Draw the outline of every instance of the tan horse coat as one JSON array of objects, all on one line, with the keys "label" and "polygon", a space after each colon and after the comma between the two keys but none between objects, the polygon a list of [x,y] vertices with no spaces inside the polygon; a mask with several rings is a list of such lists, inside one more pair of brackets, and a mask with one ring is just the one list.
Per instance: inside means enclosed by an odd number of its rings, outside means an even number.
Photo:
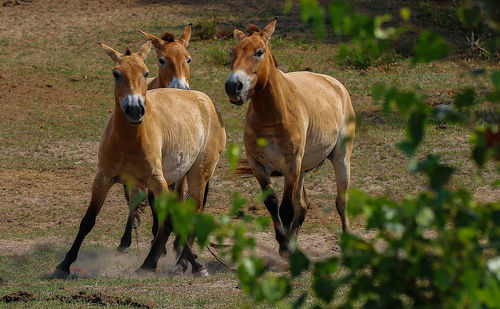
[{"label": "tan horse coat", "polygon": [[[280,252],[286,254],[288,250],[288,241],[291,236],[296,236],[308,209],[308,203],[303,186],[304,173],[322,164],[325,159],[329,159],[334,166],[337,182],[337,209],[342,221],[342,228],[347,230],[348,224],[345,208],[350,177],[350,158],[352,151],[355,128],[354,113],[348,92],[340,82],[330,76],[308,72],[298,72],[284,73],[277,69],[269,45],[269,40],[275,28],[276,18],[263,30],[247,36],[239,30],[235,30],[235,37],[239,41],[232,51],[231,71],[226,82],[226,92],[233,104],[242,105],[248,100],[250,102],[245,120],[244,137],[245,150],[252,172],[263,190],[271,190],[270,174],[275,171],[281,173],[285,179],[284,190],[281,205],[278,210],[278,200],[274,192],[267,198],[265,203],[272,216],[277,238],[280,245]],[[264,140],[266,145],[261,146]]]},{"label": "tan horse coat", "polygon": [[[143,61],[150,49],[149,41],[136,55],[128,51],[124,56],[106,45],[102,45],[106,52],[115,63],[113,71],[115,78],[115,108],[104,130],[99,147],[98,170],[94,179],[90,204],[80,226],[78,234],[71,248],[53,273],[51,277],[68,277],[70,265],[76,260],[79,249],[83,240],[95,224],[95,219],[102,207],[106,196],[112,185],[116,183],[128,184],[133,183],[140,188],[151,190],[157,197],[168,191],[168,183],[177,181],[187,175],[189,195],[201,208],[206,183],[213,173],[216,165],[225,146],[225,130],[210,98],[201,92],[172,89],[159,89],[147,91],[146,80],[149,72]],[[160,227],[151,249],[141,268],[145,270],[155,270],[158,259],[172,229],[171,223],[168,218]],[[194,271],[203,271],[203,265],[196,263],[192,265]]]}]

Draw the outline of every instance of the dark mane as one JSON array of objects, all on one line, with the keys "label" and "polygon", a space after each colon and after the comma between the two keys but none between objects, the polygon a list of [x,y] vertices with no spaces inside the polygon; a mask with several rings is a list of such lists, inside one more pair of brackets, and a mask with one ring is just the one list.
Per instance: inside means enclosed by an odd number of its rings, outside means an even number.
[{"label": "dark mane", "polygon": [[161,39],[167,42],[173,42],[174,40],[174,36],[173,34],[168,32],[164,32],[161,37]]},{"label": "dark mane", "polygon": [[245,33],[249,36],[256,32],[260,32],[261,30],[257,25],[253,24],[248,24],[245,30]]},{"label": "dark mane", "polygon": [[129,48],[127,47],[125,54],[126,56],[130,56],[132,54]]}]

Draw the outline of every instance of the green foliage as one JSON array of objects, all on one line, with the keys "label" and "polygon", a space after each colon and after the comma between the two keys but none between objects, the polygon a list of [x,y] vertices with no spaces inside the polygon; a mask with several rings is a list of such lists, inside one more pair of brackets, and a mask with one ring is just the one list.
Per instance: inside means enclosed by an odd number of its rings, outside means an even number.
[{"label": "green foliage", "polygon": [[371,65],[375,60],[383,55],[391,46],[390,42],[406,31],[404,27],[397,28],[391,27],[384,27],[383,24],[391,20],[391,16],[387,15],[379,16],[372,18],[362,14],[353,12],[346,2],[335,1],[330,4],[328,9],[330,14],[332,29],[337,35],[343,35],[353,37],[349,44],[343,43],[339,44],[339,50],[338,59],[360,68],[365,68]]},{"label": "green foliage", "polygon": [[318,0],[300,0],[299,3],[300,4],[301,18],[303,22],[311,22],[314,30],[317,36],[320,40],[324,39],[326,35],[325,18],[325,10],[319,5]]},{"label": "green foliage", "polygon": [[[237,267],[237,276],[242,288],[257,304],[265,302],[278,306],[298,308],[304,305],[308,294],[304,293],[290,302],[295,280],[304,272],[311,271],[311,289],[317,309],[338,299],[340,307],[371,307],[375,308],[416,307],[420,308],[497,307],[500,300],[500,203],[481,204],[475,201],[471,193],[464,189],[452,190],[448,184],[458,168],[440,162],[440,154],[418,154],[419,146],[425,141],[426,127],[431,120],[449,121],[473,129],[470,140],[472,145],[471,158],[481,167],[490,159],[500,154],[499,145],[492,145],[500,123],[475,123],[473,115],[474,107],[478,102],[487,101],[497,105],[500,100],[500,72],[493,72],[491,76],[492,88],[483,96],[470,87],[466,87],[454,97],[454,105],[431,107],[419,93],[377,83],[372,86],[373,101],[380,104],[385,114],[397,114],[405,123],[406,137],[397,145],[409,158],[409,172],[424,174],[428,180],[426,186],[415,196],[409,196],[399,202],[384,196],[372,197],[357,189],[351,188],[348,207],[352,218],[360,217],[366,222],[367,235],[360,236],[347,232],[340,237],[341,255],[318,261],[312,261],[292,243],[289,264],[290,273],[274,276],[267,273],[265,262],[254,254],[255,240],[247,235],[248,224],[254,224],[260,230],[269,224],[269,219],[247,216],[233,224],[230,218],[239,212],[248,202],[238,193],[233,193],[231,209],[227,215],[216,218],[196,213],[191,202],[179,203],[174,195],[166,195],[155,204],[160,218],[171,217],[174,230],[184,239],[195,232],[201,247],[206,246],[211,233],[220,244],[229,239],[233,245],[221,252]],[[390,20],[390,16],[369,17],[353,12],[346,3],[335,1],[329,7],[332,28],[335,33],[352,37],[352,42],[340,48],[341,57],[361,62],[380,56],[405,28],[382,27],[384,23]],[[424,31],[415,48],[415,62],[425,62],[437,60],[447,55],[450,49],[450,44],[432,32]],[[303,21],[324,22],[324,11],[315,0],[300,1]],[[231,169],[237,169],[240,148],[238,144],[229,144],[227,153]],[[262,202],[270,192],[266,192],[255,197]],[[464,21],[471,19],[464,10],[460,15]],[[401,14],[407,20],[411,13],[402,9]],[[321,39],[321,27],[315,26],[316,31]]]},{"label": "green foliage", "polygon": [[212,18],[201,18],[196,21],[193,26],[192,33],[193,39],[198,40],[209,40],[215,38],[216,35],[218,30],[218,22],[216,18],[214,17],[210,17]]},{"label": "green foliage", "polygon": [[414,61],[417,62],[429,62],[429,61],[441,59],[448,55],[451,50],[451,44],[446,41],[441,37],[435,33],[428,31],[423,31],[420,36],[415,47],[415,52]]},{"label": "green foliage", "polygon": [[210,57],[211,57],[215,64],[225,66],[229,66],[231,62],[230,56],[229,55],[229,51],[222,43],[218,42],[214,45],[212,45],[207,48],[207,52]]}]

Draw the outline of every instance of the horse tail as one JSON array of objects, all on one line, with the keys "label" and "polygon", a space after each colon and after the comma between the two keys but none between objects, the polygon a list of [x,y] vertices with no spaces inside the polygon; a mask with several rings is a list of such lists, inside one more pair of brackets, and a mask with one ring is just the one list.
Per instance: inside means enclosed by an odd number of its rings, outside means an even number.
[{"label": "horse tail", "polygon": [[242,158],[238,159],[238,166],[235,171],[234,174],[235,177],[249,177],[253,175],[252,169],[250,167],[249,163],[247,159],[240,159]]},{"label": "horse tail", "polygon": [[[235,171],[234,174],[235,177],[249,177],[253,174],[252,170],[249,165],[249,163],[247,159],[239,159],[238,162],[238,166]],[[277,171],[272,171],[270,175],[272,177],[279,177],[283,176],[283,174]]]}]

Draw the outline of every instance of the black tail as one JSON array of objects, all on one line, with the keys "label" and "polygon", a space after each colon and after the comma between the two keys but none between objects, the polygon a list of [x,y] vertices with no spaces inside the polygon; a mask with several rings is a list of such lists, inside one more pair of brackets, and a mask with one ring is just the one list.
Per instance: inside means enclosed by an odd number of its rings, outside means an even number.
[{"label": "black tail", "polygon": [[209,182],[207,182],[205,188],[204,196],[203,201],[203,210],[205,209],[206,201],[207,203],[207,198],[209,190]]}]

